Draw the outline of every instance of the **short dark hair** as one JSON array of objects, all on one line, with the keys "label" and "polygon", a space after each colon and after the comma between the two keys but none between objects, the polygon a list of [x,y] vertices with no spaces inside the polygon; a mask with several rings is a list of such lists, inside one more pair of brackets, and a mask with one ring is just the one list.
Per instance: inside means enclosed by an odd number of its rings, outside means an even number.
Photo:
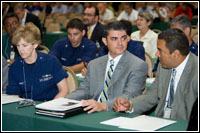
[{"label": "short dark hair", "polygon": [[105,26],[104,31],[104,37],[107,37],[109,33],[110,30],[124,30],[126,32],[127,32],[126,29],[127,30],[123,23],[119,21],[113,21],[109,23]]},{"label": "short dark hair", "polygon": [[166,43],[166,47],[169,49],[170,53],[170,54],[176,50],[179,50],[182,55],[186,56],[189,52],[190,51],[189,46],[189,42],[185,34],[181,30],[177,29],[169,29],[167,30],[162,32],[158,35],[158,39],[163,39]]},{"label": "short dark hair", "polygon": [[78,30],[82,31],[84,30],[84,26],[83,22],[79,19],[77,18],[73,18],[75,19],[71,19],[68,23],[66,29],[70,28],[75,29],[80,29]]},{"label": "short dark hair", "polygon": [[3,23],[4,27],[6,24],[6,20],[7,18],[16,17],[16,18],[18,21],[19,23],[19,17],[17,16],[18,15],[13,12],[10,12],[6,14],[3,19]]},{"label": "short dark hair", "polygon": [[[91,6],[87,7],[88,8],[94,8],[95,10],[95,14],[94,15],[99,17],[99,12],[98,8],[93,6]],[[86,8],[85,8],[85,9],[86,9]]]},{"label": "short dark hair", "polygon": [[132,23],[130,21],[122,19],[122,20],[119,21],[122,22],[126,28],[126,32],[128,36],[129,35],[130,36],[132,32]]}]

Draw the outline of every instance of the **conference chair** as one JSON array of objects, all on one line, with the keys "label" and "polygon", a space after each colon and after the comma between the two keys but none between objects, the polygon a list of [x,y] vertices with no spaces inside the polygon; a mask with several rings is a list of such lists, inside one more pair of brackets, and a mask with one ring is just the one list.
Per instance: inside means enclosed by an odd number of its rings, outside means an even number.
[{"label": "conference chair", "polygon": [[45,31],[50,32],[56,32],[61,30],[61,27],[59,23],[51,23],[47,25],[47,30]]},{"label": "conference chair", "polygon": [[148,64],[148,77],[152,78],[153,77],[153,73],[152,70],[154,66],[154,62],[152,58],[149,54],[145,52],[146,63]]},{"label": "conference chair", "polygon": [[43,45],[39,45],[37,48],[39,51],[47,54],[49,53],[49,49],[45,46]]},{"label": "conference chair", "polygon": [[70,92],[70,93],[78,88],[78,80],[75,73],[74,74],[73,70],[66,66],[63,66],[63,69],[67,72],[68,76],[67,81]]}]

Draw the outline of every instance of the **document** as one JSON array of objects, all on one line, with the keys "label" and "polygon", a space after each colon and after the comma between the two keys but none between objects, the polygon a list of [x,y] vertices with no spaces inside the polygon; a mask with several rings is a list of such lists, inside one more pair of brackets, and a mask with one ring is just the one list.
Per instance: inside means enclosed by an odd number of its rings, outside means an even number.
[{"label": "document", "polygon": [[147,78],[146,81],[146,83],[148,83],[152,84],[154,82],[155,78]]},{"label": "document", "polygon": [[37,114],[49,116],[64,118],[68,117],[84,112],[80,101],[64,98],[60,98],[56,99],[46,102],[39,104],[35,106],[36,111],[35,113]]},{"label": "document", "polygon": [[80,101],[64,98],[59,98],[57,99],[56,99],[46,102],[39,104],[35,106],[36,109],[40,109],[52,111],[56,111],[65,112],[65,111],[79,107],[83,107],[81,106],[81,102]]},{"label": "document", "polygon": [[132,118],[120,117],[119,117],[105,121],[99,123],[103,124],[115,126],[119,126],[117,127],[127,129],[133,130],[148,131],[154,131],[166,126],[170,125],[174,123],[176,123],[177,122],[173,120],[169,120],[155,117],[144,115],[142,115],[140,116]]},{"label": "document", "polygon": [[22,98],[17,97],[19,96],[13,96],[5,94],[3,94],[2,97],[2,104],[6,104],[16,102],[23,100],[25,99]]}]

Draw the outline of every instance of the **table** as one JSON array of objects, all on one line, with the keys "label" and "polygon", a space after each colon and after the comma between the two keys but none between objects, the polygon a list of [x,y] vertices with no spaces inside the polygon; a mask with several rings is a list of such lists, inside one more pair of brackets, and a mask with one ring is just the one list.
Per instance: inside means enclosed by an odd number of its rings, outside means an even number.
[{"label": "table", "polygon": [[[64,119],[51,117],[49,116],[36,115],[34,106],[27,107],[19,109],[16,109],[16,106],[19,106],[18,103],[12,103],[8,104],[2,105],[2,131],[127,131],[129,130],[118,128],[118,127],[100,124],[100,122],[113,118],[121,116],[126,117],[135,117],[139,115],[133,114],[119,113],[115,112],[105,111],[101,112],[97,112],[90,114],[84,113]],[[187,129],[188,121],[184,120],[178,120],[176,123],[160,129],[160,131],[183,131]],[[37,104],[39,103],[38,101]]]},{"label": "table", "polygon": [[42,41],[42,45],[44,45],[48,47],[49,49],[50,51],[52,47],[55,42],[60,39],[63,38],[67,37],[67,32],[46,32],[46,37],[44,34]]}]

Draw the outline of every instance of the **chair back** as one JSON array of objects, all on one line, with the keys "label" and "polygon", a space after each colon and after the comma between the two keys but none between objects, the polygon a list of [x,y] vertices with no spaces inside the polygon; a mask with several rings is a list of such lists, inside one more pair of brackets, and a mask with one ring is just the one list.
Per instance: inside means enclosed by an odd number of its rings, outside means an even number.
[{"label": "chair back", "polygon": [[158,34],[160,34],[162,32],[158,29],[153,29],[151,30]]},{"label": "chair back", "polygon": [[67,66],[63,66],[63,69],[67,72],[68,76],[67,81],[70,92],[68,93],[70,93],[78,88],[78,80],[75,73],[72,71],[74,70],[72,70],[68,67]]},{"label": "chair back", "polygon": [[47,32],[55,32],[60,31],[61,28],[59,23],[50,23],[47,27]]},{"label": "chair back", "polygon": [[49,49],[45,46],[43,45],[39,45],[37,48],[39,51],[47,54],[49,53]]},{"label": "chair back", "polygon": [[153,73],[152,70],[154,66],[154,62],[152,58],[149,54],[145,52],[146,63],[148,64],[148,75],[151,79],[153,77]]}]

